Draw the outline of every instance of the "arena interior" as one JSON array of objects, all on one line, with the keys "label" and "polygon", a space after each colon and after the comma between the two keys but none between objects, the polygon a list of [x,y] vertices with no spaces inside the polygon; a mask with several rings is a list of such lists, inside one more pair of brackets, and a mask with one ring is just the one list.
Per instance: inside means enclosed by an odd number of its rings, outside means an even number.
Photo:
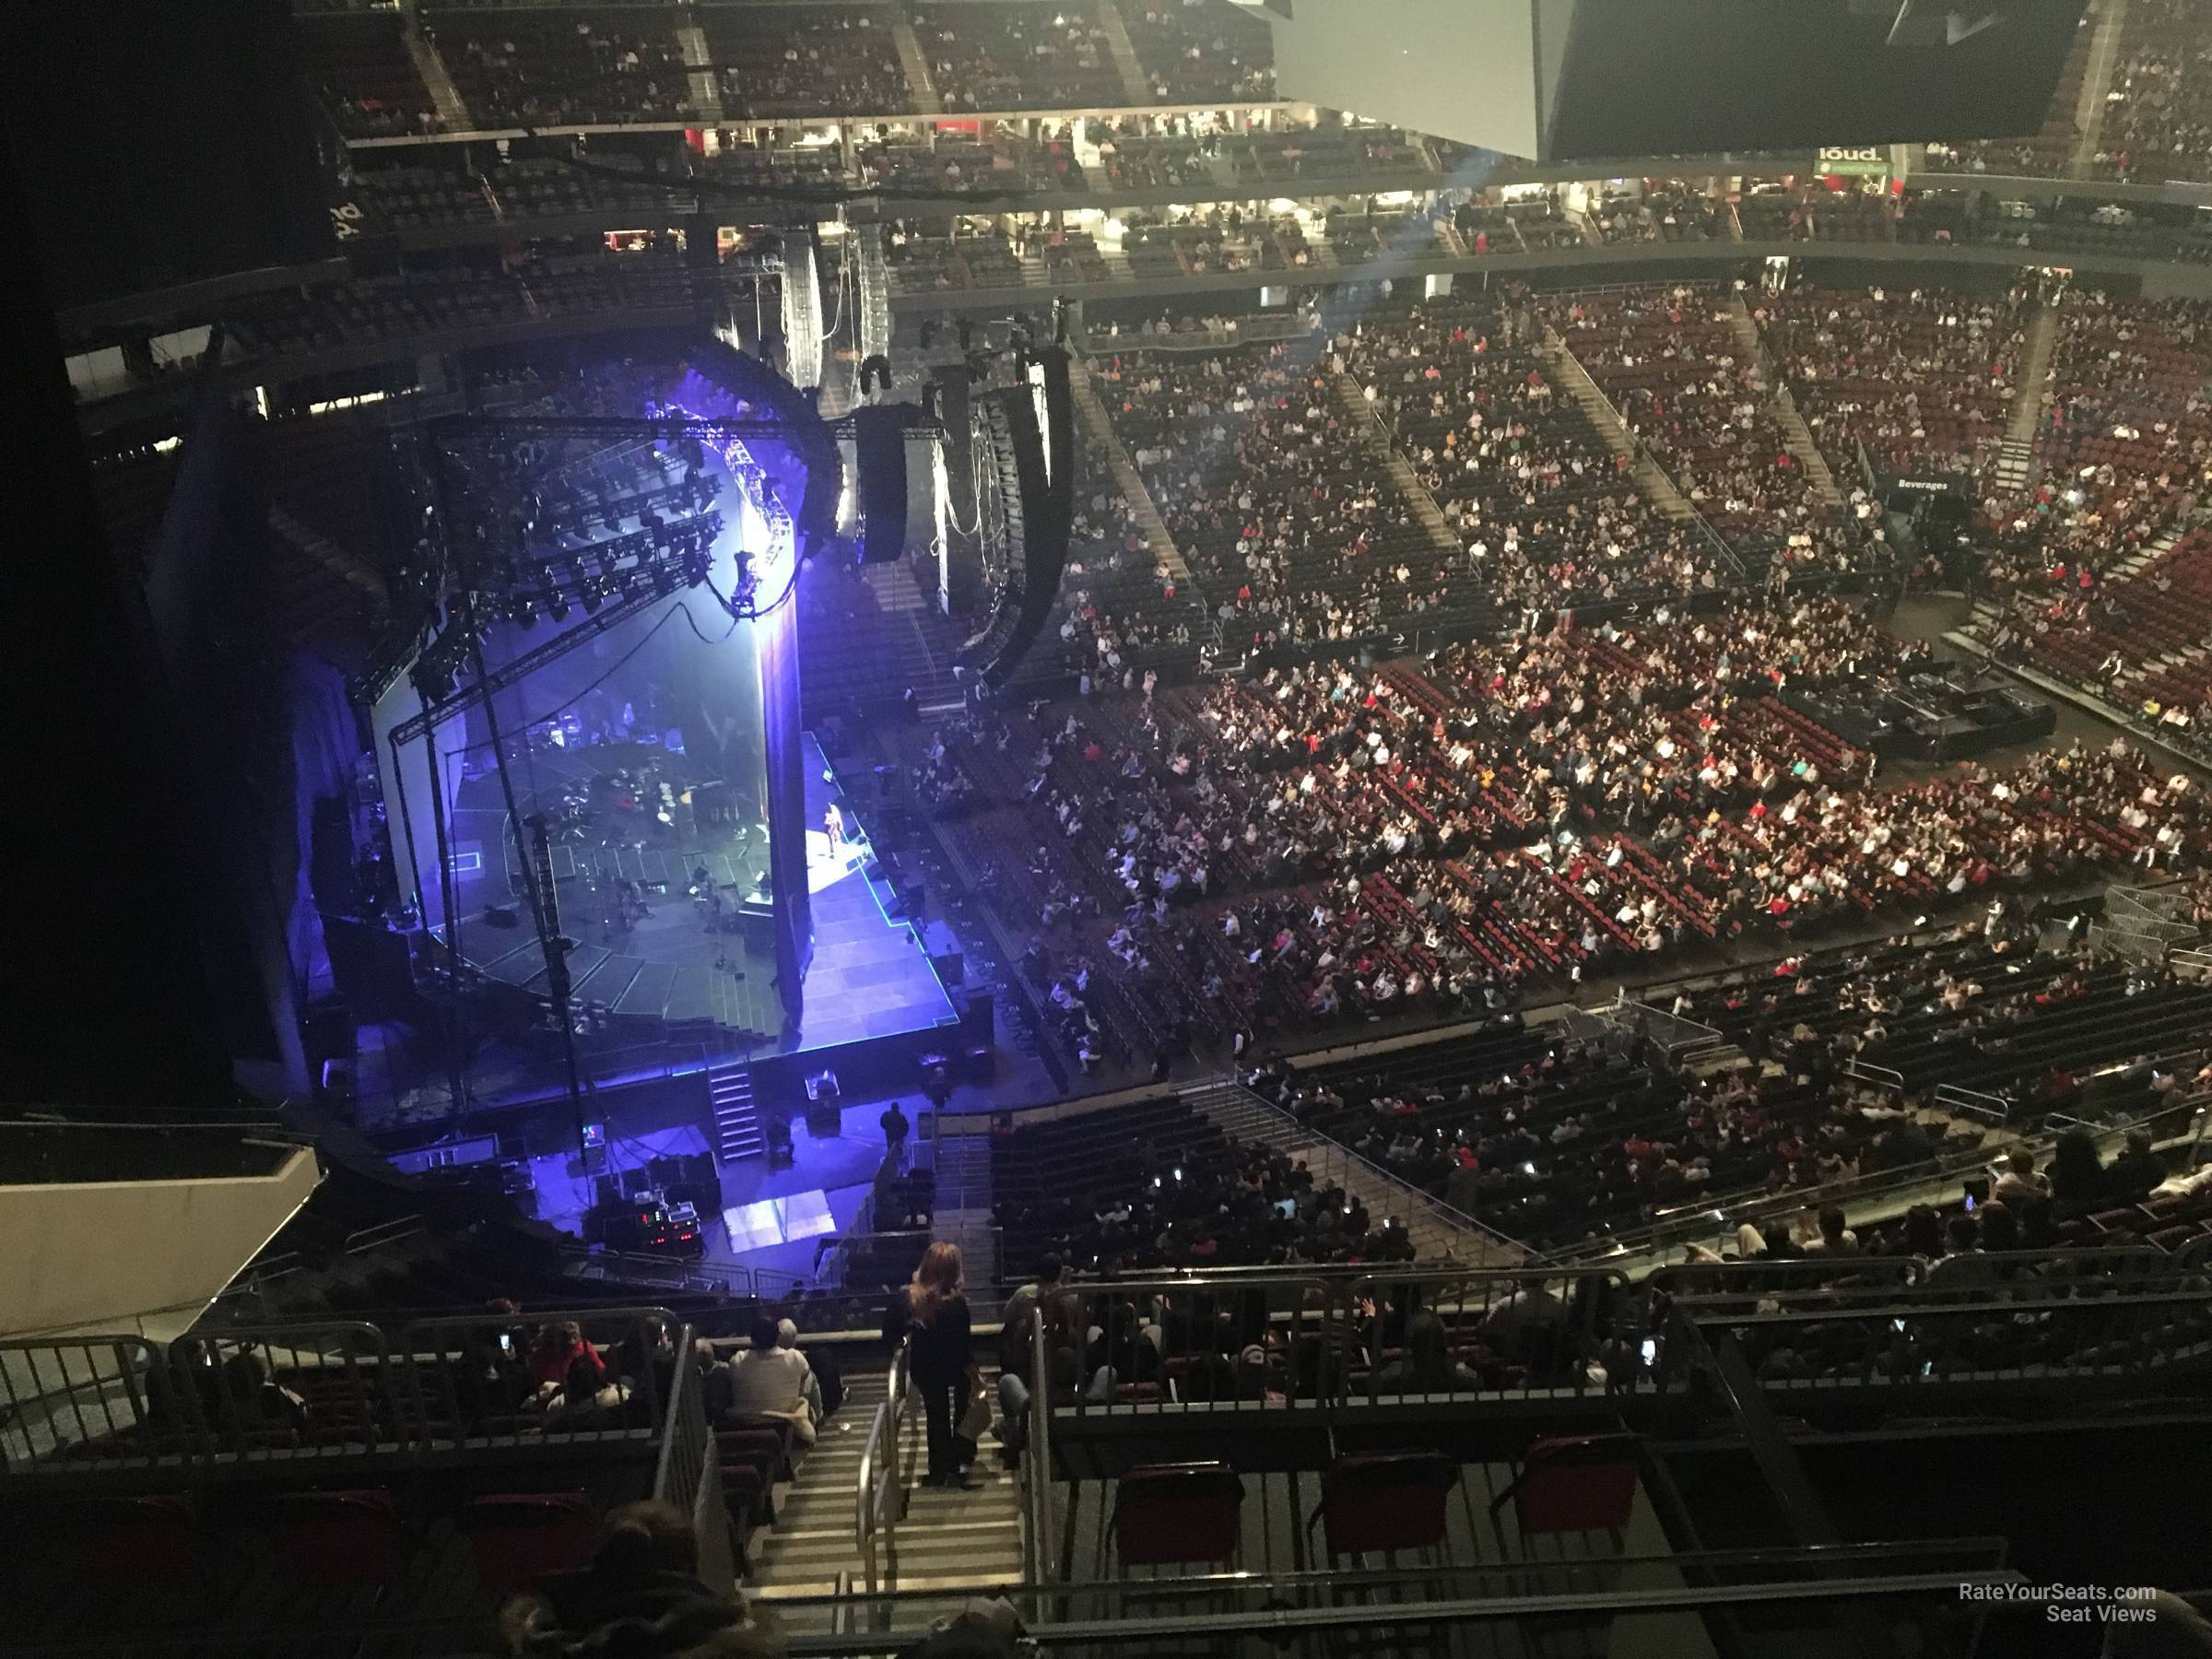
[{"label": "arena interior", "polygon": [[[2212,1654],[2212,11],[2193,0],[1666,0],[1639,18],[1573,0],[704,0],[689,3],[243,0],[234,9],[34,8],[8,26],[20,525],[8,618],[18,730],[0,1341],[6,1648],[29,1655],[674,1655],[1926,1659]],[[1680,133],[1669,154],[1597,154],[1592,133]]]}]

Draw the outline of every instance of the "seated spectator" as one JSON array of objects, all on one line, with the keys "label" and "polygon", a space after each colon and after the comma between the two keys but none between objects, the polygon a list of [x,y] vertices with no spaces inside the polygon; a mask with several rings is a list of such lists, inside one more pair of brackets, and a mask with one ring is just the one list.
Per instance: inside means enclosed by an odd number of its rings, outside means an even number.
[{"label": "seated spectator", "polygon": [[532,1346],[529,1359],[530,1381],[539,1388],[562,1386],[570,1373],[572,1362],[580,1356],[587,1358],[594,1369],[604,1371],[603,1361],[574,1322],[561,1322],[543,1327]]},{"label": "seated spectator", "polygon": [[2107,1176],[2092,1136],[2086,1129],[2071,1128],[2063,1133],[2054,1144],[2049,1176],[2051,1198],[2060,1209],[2079,1212],[2092,1208],[2103,1202],[2108,1194]]},{"label": "seated spectator", "polygon": [[747,1624],[744,1606],[700,1581],[698,1540],[688,1517],[664,1501],[650,1500],[624,1505],[608,1513],[604,1533],[588,1569],[546,1579],[538,1593],[514,1597],[500,1611],[500,1651],[514,1656],[628,1655],[639,1659],[672,1659],[678,1654],[735,1659],[781,1653],[783,1644],[770,1632]]},{"label": "seated spectator", "polygon": [[1378,1398],[1390,1395],[1477,1391],[1482,1385],[1478,1373],[1453,1359],[1448,1349],[1444,1326],[1434,1313],[1425,1311],[1414,1314],[1406,1328],[1403,1356],[1377,1368],[1369,1387],[1371,1396]]},{"label": "seated spectator", "polygon": [[812,1445],[817,1438],[817,1423],[807,1394],[814,1382],[809,1366],[794,1348],[781,1346],[777,1321],[765,1316],[755,1320],[750,1334],[750,1347],[729,1361],[730,1387],[728,1412],[742,1416],[770,1416],[790,1420],[802,1445]]},{"label": "seated spectator", "polygon": [[2049,1195],[2049,1182],[2036,1172],[2034,1153],[2023,1146],[2007,1154],[2005,1173],[1997,1179],[1992,1192],[1992,1201],[2012,1204],[2044,1198]]},{"label": "seated spectator", "polygon": [[2115,1205],[2138,1204],[2159,1186],[2167,1175],[2163,1160],[2155,1153],[2149,1131],[2136,1127],[2126,1132],[2123,1152],[2105,1171],[2107,1198]]},{"label": "seated spectator", "polygon": [[579,1352],[571,1361],[565,1378],[558,1389],[548,1385],[541,1391],[537,1403],[543,1414],[543,1427],[547,1432],[581,1432],[621,1427],[623,1408],[630,1397],[631,1386],[625,1381],[608,1378],[596,1357]]},{"label": "seated spectator", "polygon": [[[808,1367],[808,1382],[805,1393],[818,1424],[827,1422],[843,1402],[843,1386],[840,1369],[828,1349],[819,1349],[812,1356],[802,1353],[798,1356]],[[777,1326],[779,1349],[797,1352],[798,1329],[794,1321],[787,1317],[779,1321]]]}]

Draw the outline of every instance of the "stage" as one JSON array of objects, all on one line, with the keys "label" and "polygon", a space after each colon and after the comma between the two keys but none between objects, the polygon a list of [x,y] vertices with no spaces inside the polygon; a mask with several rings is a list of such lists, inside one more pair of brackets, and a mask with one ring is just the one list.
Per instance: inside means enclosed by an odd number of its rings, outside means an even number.
[{"label": "stage", "polygon": [[[741,806],[723,818],[700,810],[708,780],[690,758],[646,743],[516,747],[510,764],[522,816],[547,818],[552,880],[577,1007],[601,1009],[619,1022],[697,1030],[707,1022],[757,1054],[805,1054],[956,1027],[959,1019],[914,926],[892,915],[889,891],[870,879],[867,832],[810,734],[805,734],[806,867],[815,938],[796,1030],[789,1030],[767,923],[768,828]],[[488,978],[541,997],[547,990],[543,958],[527,910],[500,780],[488,766],[459,780],[452,819],[461,956]],[[847,840],[834,851],[823,823],[831,801],[841,802]]]}]

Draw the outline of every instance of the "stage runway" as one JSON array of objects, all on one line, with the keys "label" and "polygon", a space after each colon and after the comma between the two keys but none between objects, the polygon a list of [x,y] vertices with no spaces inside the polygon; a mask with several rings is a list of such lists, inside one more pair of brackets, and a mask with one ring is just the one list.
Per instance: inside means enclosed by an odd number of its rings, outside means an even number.
[{"label": "stage runway", "polygon": [[[573,998],[624,1017],[674,1023],[709,1021],[745,1036],[764,1052],[806,1052],[957,1023],[955,1012],[911,926],[887,914],[887,898],[866,877],[865,827],[846,808],[851,841],[835,854],[820,824],[837,788],[822,780],[827,768],[813,736],[804,737],[814,952],[796,1040],[784,1038],[784,1009],[767,930],[736,924],[738,900],[759,891],[768,857],[765,825],[700,826],[680,806],[671,826],[644,809],[618,809],[614,774],[656,765],[677,791],[703,780],[693,761],[650,745],[607,745],[518,752],[509,763],[522,812],[560,821],[567,798],[588,795],[588,806],[551,844],[551,860],[561,935],[569,940]],[[488,977],[540,995],[547,990],[543,958],[524,901],[499,779],[489,772],[461,781],[451,822],[463,957]],[[701,867],[724,901],[724,927],[717,933],[690,890]],[[642,886],[648,913],[623,918],[616,902],[616,877]]]}]

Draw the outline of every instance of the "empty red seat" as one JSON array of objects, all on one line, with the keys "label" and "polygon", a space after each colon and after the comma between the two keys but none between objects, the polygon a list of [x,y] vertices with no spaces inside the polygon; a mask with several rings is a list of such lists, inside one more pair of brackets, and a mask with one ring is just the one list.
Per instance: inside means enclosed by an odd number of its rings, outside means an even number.
[{"label": "empty red seat", "polygon": [[273,1542],[276,1558],[294,1578],[317,1583],[388,1584],[404,1579],[411,1554],[411,1540],[389,1493],[380,1488],[281,1494],[269,1501],[269,1514],[276,1525]]},{"label": "empty red seat", "polygon": [[590,1562],[596,1544],[597,1521],[588,1496],[581,1491],[483,1495],[470,1501],[462,1512],[461,1526],[468,1536],[478,1576],[485,1587],[503,1594],[529,1589],[545,1574],[580,1570]]},{"label": "empty red seat", "polygon": [[1332,1557],[1441,1547],[1447,1533],[1447,1499],[1459,1483],[1459,1466],[1441,1452],[1417,1450],[1353,1453],[1338,1458],[1323,1477],[1323,1498],[1307,1527],[1321,1522],[1327,1553]]},{"label": "empty red seat", "polygon": [[1112,1523],[1117,1547],[1124,1566],[1231,1563],[1238,1556],[1243,1483],[1229,1465],[1218,1461],[1138,1466],[1128,1471],[1120,1480]]},{"label": "empty red seat", "polygon": [[1512,1502],[1524,1548],[1531,1537],[1569,1532],[1621,1531],[1631,1515],[1641,1465],[1640,1442],[1632,1434],[1606,1434],[1544,1439],[1532,1445],[1513,1483],[1491,1503],[1492,1520],[1507,1502]]}]

